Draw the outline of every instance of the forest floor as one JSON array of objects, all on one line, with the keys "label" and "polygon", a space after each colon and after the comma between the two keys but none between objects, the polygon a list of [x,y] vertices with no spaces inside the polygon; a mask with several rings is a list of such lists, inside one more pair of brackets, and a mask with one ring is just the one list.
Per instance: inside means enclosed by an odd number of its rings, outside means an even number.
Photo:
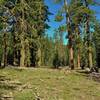
[{"label": "forest floor", "polygon": [[21,69],[15,68],[6,68],[4,69],[0,69],[0,100],[100,100],[100,83],[96,81],[92,80],[92,78],[87,76],[86,74],[77,72],[78,71],[60,70],[51,69],[41,68]]}]

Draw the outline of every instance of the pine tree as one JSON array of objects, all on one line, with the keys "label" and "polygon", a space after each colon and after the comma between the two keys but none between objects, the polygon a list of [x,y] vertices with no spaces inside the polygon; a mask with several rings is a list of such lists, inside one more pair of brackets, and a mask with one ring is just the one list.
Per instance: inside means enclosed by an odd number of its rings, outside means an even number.
[{"label": "pine tree", "polygon": [[100,22],[97,22],[95,25],[94,37],[93,38],[95,44],[96,52],[96,58],[98,68],[100,65],[99,58],[100,60],[100,41],[99,43],[100,39],[100,33],[99,35],[100,31]]},{"label": "pine tree", "polygon": [[[66,14],[65,18],[66,18],[67,29],[66,29],[68,33],[68,36],[67,37],[69,41],[68,40],[69,46],[69,65],[71,69],[74,69],[74,56],[73,43],[74,38],[73,35],[73,28],[72,30],[73,27],[71,21],[71,14],[70,16],[71,12],[70,10],[69,12],[70,4],[69,6],[67,0],[56,0],[56,2],[63,2],[64,6],[63,6],[65,14]],[[61,13],[59,17],[59,15],[56,16],[56,20],[59,21],[63,20],[62,14]]]}]

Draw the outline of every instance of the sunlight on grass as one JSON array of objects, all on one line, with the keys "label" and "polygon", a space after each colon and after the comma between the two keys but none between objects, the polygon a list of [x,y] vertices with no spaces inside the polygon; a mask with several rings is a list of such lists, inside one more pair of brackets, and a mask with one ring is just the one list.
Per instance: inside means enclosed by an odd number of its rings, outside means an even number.
[{"label": "sunlight on grass", "polygon": [[[83,76],[84,75],[78,73],[74,71],[69,73],[64,72],[66,71],[62,71],[56,70],[39,68],[35,69],[13,69],[8,68],[0,70],[0,76],[5,76],[5,83],[6,84],[2,85],[0,80],[0,90],[1,91],[4,93],[5,91],[9,91],[13,93],[14,99],[15,100],[38,100],[38,98],[41,98],[41,100],[99,100],[100,98],[100,83],[98,83],[92,80],[87,79],[87,77]],[[10,80],[7,80],[8,79]]]}]

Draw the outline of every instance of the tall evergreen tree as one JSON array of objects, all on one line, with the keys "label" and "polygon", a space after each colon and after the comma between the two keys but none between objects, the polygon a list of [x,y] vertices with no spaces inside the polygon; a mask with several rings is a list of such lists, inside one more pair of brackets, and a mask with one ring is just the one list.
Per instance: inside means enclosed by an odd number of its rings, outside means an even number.
[{"label": "tall evergreen tree", "polygon": [[[69,65],[71,69],[74,69],[74,56],[73,43],[74,38],[73,35],[73,26],[71,20],[71,14],[70,16],[71,12],[69,9],[70,7],[70,5],[69,5],[67,0],[56,0],[56,2],[63,2],[64,6],[63,6],[65,14],[66,14],[66,18],[65,16],[66,20],[67,28],[68,36],[67,37],[69,41],[68,40],[69,46]],[[59,15],[56,16],[56,20],[59,21],[63,20],[62,15],[61,13],[59,17]]]}]

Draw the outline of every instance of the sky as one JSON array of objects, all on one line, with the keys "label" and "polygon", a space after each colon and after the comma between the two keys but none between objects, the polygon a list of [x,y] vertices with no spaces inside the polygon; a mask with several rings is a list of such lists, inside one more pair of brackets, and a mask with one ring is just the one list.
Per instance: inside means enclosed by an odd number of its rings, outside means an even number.
[{"label": "sky", "polygon": [[[59,26],[64,24],[67,22],[64,20],[61,22],[56,22],[55,19],[55,15],[56,15],[58,10],[61,8],[62,4],[56,4],[55,5],[54,0],[45,0],[45,4],[49,7],[49,11],[54,14],[49,16],[50,22],[46,22],[52,27],[50,28],[47,30],[46,29],[46,34],[48,34],[48,36],[52,37],[54,32],[54,29],[59,27]],[[92,10],[96,11],[96,16],[99,21],[100,19],[100,6],[93,6],[89,8],[94,9]],[[66,45],[67,41],[65,38],[66,32],[64,35],[64,42]],[[100,0],[93,0],[99,2],[100,4]]]}]

